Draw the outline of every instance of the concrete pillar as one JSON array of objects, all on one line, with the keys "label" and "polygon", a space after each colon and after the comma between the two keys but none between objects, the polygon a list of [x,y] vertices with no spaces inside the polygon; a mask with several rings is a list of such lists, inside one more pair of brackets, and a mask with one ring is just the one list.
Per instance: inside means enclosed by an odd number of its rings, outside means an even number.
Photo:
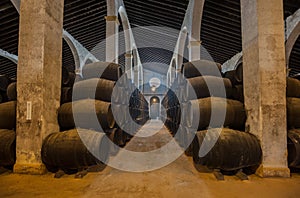
[{"label": "concrete pillar", "polygon": [[283,4],[282,0],[241,0],[242,24],[243,52],[243,60],[245,103],[248,117],[246,128],[250,133],[254,134],[260,139],[263,153],[262,166],[258,169],[257,174],[263,177],[269,177],[273,176],[284,177],[289,177],[290,173],[287,164],[287,137],[286,114],[286,77],[285,58]]},{"label": "concrete pillar", "polygon": [[200,35],[201,31],[201,27],[203,11],[205,0],[193,0],[189,3],[192,3],[192,10],[193,8],[192,14],[192,18],[190,31],[189,40],[189,61],[191,61],[200,60],[201,44]]},{"label": "concrete pillar", "polygon": [[119,29],[119,25],[118,16],[106,16],[106,60],[107,62],[111,62],[118,63],[118,56],[119,46],[118,48],[119,40],[119,35],[118,37]]},{"label": "concrete pillar", "polygon": [[45,166],[41,162],[41,152],[42,142],[45,137],[51,133],[60,131],[57,121],[57,110],[60,104],[61,73],[62,45],[63,8],[64,4],[64,0],[23,0],[21,3],[20,17],[19,48],[19,58],[17,74],[18,78],[17,85],[18,98],[17,107],[17,125],[16,129],[17,137],[17,145],[16,150],[17,160],[14,169],[14,173],[37,174],[42,174],[46,172]]},{"label": "concrete pillar", "polygon": [[132,61],[133,57],[131,53],[127,52],[125,55],[125,68],[124,71],[125,69],[124,73],[125,72],[132,70]]},{"label": "concrete pillar", "polygon": [[201,41],[199,40],[197,41],[190,41],[188,48],[189,48],[189,61],[193,61],[200,60],[201,56],[200,58],[201,48]]}]

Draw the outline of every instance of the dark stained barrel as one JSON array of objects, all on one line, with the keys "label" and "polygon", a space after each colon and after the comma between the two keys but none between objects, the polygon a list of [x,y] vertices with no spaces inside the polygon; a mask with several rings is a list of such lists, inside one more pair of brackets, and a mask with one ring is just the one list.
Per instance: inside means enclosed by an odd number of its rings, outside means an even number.
[{"label": "dark stained barrel", "polygon": [[163,107],[167,109],[170,108],[175,107],[173,106],[178,106],[179,104],[179,100],[175,93],[175,92],[170,89],[166,94],[167,95],[163,98],[162,103],[161,101]]},{"label": "dark stained barrel", "polygon": [[69,82],[69,72],[66,67],[63,66],[62,69],[62,86],[67,86]]},{"label": "dark stained barrel", "polygon": [[6,93],[7,88],[10,83],[10,78],[6,75],[0,75],[0,91],[5,91]]},{"label": "dark stained barrel", "polygon": [[[196,133],[196,136],[193,141],[193,160],[195,164],[199,164],[207,167],[211,169],[219,169],[227,171],[231,171],[236,170],[243,168],[249,167],[256,166],[260,164],[262,159],[262,153],[259,141],[255,136],[248,133],[227,129],[222,128],[224,129],[210,129],[210,132],[204,131],[200,131]],[[201,152],[210,148],[208,143],[213,139],[217,139],[216,143],[209,152],[205,155],[206,152],[204,152],[199,155],[200,147],[203,146],[203,150]],[[220,136],[218,138],[218,130],[221,130]],[[206,140],[205,141],[205,136],[208,136]]]},{"label": "dark stained barrel", "polygon": [[112,93],[115,85],[115,82],[110,80],[93,78],[94,79],[90,79],[81,81],[75,83],[73,89],[73,100],[78,100],[90,98],[90,99],[94,99],[109,102],[111,102]]},{"label": "dark stained barrel", "polygon": [[118,64],[107,62],[97,62],[89,64],[88,64],[84,66],[82,70],[82,74],[84,79],[97,78],[101,78],[113,81],[117,81],[119,78],[121,74],[120,73],[120,67]]},{"label": "dark stained barrel", "polygon": [[[113,114],[111,108],[111,104],[106,102],[89,99],[85,99],[87,100],[82,100],[71,103],[66,103],[61,106],[58,111],[58,120],[61,128],[66,129],[71,129],[77,127],[88,129],[92,129],[97,131],[101,131],[114,128],[115,122]],[[76,120],[76,126],[74,125]],[[100,127],[101,124],[101,129]]]},{"label": "dark stained barrel", "polygon": [[206,60],[196,60],[198,61],[194,61],[183,64],[181,71],[184,75],[187,78],[191,78],[201,76],[221,76],[221,64]]},{"label": "dark stained barrel", "polygon": [[122,129],[118,128],[114,128],[114,129],[109,130],[107,133],[108,138],[115,144],[120,147],[124,147],[126,144],[127,139],[127,135]]},{"label": "dark stained barrel", "polygon": [[243,85],[235,85],[234,87],[233,85],[232,94],[232,99],[237,100],[243,103],[244,103],[244,94]]},{"label": "dark stained barrel", "polygon": [[173,121],[168,118],[167,118],[164,123],[164,124],[167,128],[172,134],[176,134],[178,130],[180,125],[178,125],[180,124]]},{"label": "dark stained barrel", "polygon": [[[186,126],[191,127],[191,126],[196,127],[198,126],[198,130],[204,130],[208,128],[208,127],[212,128],[227,127],[232,129],[243,130],[245,126],[246,119],[246,115],[243,103],[233,100],[214,97],[207,98],[196,100],[192,100],[189,104],[187,109],[187,113],[184,114],[185,118],[184,123],[186,123]],[[192,107],[198,104],[200,113],[198,110]],[[196,113],[199,113],[199,120],[195,120],[197,119]],[[212,112],[214,112],[214,117],[212,117]]]},{"label": "dark stained barrel", "polygon": [[76,79],[76,74],[73,72],[69,72],[66,67],[62,67],[62,87],[72,87]]},{"label": "dark stained barrel", "polygon": [[298,129],[288,130],[288,144],[287,142],[288,148],[288,161],[289,167],[296,168],[300,168],[300,130]]},{"label": "dark stained barrel", "polygon": [[73,90],[72,87],[63,87],[61,90],[61,104],[67,103],[72,101],[72,94]]},{"label": "dark stained barrel", "polygon": [[12,102],[8,102],[0,104],[0,129],[7,129],[11,130],[16,128],[16,101],[10,101]]},{"label": "dark stained barrel", "polygon": [[75,129],[69,131],[54,133],[45,138],[41,151],[43,163],[48,167],[55,168],[55,167],[63,169],[79,169],[83,167],[87,167],[93,165],[100,164],[102,160],[102,162],[106,162],[110,153],[111,145],[108,138],[105,134],[89,130],[79,129]]},{"label": "dark stained barrel", "polygon": [[287,98],[287,124],[289,129],[298,128],[300,128],[300,98]]},{"label": "dark stained barrel", "polygon": [[0,91],[1,99],[2,99],[1,102],[2,103],[8,102],[9,100],[7,95],[7,91]]},{"label": "dark stained barrel", "polygon": [[286,92],[287,97],[291,97],[300,98],[300,80],[293,78],[287,78],[287,94]]},{"label": "dark stained barrel", "polygon": [[235,74],[236,81],[240,84],[243,84],[243,63],[241,62],[237,64],[235,71],[236,71]]},{"label": "dark stained barrel", "polygon": [[15,164],[16,156],[16,136],[15,131],[8,130],[4,129],[0,129],[0,166],[11,166]]},{"label": "dark stained barrel", "polygon": [[128,122],[130,118],[129,117],[128,112],[125,112],[129,110],[128,105],[118,104],[114,104],[113,102],[112,107],[112,109],[114,113],[114,117],[116,121],[117,124],[121,126],[127,122]]},{"label": "dark stained barrel", "polygon": [[[232,94],[232,86],[230,80],[229,80],[225,78],[210,76],[199,76],[201,77],[190,78],[189,80],[190,84],[194,90],[195,93],[197,98],[195,98],[194,94],[193,96],[191,91],[188,87],[184,90],[186,90],[187,99],[195,99],[204,98],[212,96],[217,97],[225,97],[230,98]],[[223,92],[219,91],[222,86],[224,91]]]},{"label": "dark stained barrel", "polygon": [[235,70],[233,70],[225,72],[224,77],[230,79],[230,80],[233,86],[234,85],[239,85],[243,84],[243,64],[241,63],[239,64],[238,64]]},{"label": "dark stained barrel", "polygon": [[16,88],[17,83],[15,82],[13,83],[12,83],[8,86],[7,90],[7,94],[8,98],[10,101],[14,101],[17,100],[17,86]]},{"label": "dark stained barrel", "polygon": [[72,72],[68,72],[69,76],[69,80],[67,85],[69,86],[67,87],[72,87],[74,84],[76,80],[77,76],[76,74]]},{"label": "dark stained barrel", "polygon": [[123,87],[117,86],[116,85],[113,89],[113,91],[111,97],[111,101],[112,103],[121,104],[127,104],[129,103],[128,99],[127,99],[130,94],[130,92]]}]

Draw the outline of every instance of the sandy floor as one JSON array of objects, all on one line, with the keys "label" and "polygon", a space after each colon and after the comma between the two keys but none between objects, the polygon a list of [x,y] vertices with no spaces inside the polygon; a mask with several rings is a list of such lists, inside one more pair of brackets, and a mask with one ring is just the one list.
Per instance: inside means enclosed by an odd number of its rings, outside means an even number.
[{"label": "sandy floor", "polygon": [[[82,179],[75,179],[73,175],[65,175],[59,179],[55,179],[53,174],[49,174],[41,176],[20,175],[8,173],[0,175],[0,197],[97,197],[167,197],[227,197],[233,198],[236,197],[258,197],[287,198],[300,197],[300,174],[295,174],[289,179],[273,179],[275,178],[263,179],[254,175],[250,176],[248,181],[242,181],[234,176],[225,176],[225,181],[217,181],[211,173],[201,173],[197,172],[193,165],[192,158],[183,155],[171,164],[158,170],[142,173],[133,173],[121,171],[107,166],[104,171],[97,173],[90,173]],[[141,139],[132,140],[128,147],[134,150],[134,141],[138,142],[140,146],[144,141]],[[160,138],[160,145],[162,145],[164,138]]]}]

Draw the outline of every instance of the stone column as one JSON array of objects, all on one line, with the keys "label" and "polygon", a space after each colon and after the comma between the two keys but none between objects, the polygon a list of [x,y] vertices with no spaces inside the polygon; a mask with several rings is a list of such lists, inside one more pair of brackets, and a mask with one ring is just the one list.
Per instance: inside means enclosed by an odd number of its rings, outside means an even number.
[{"label": "stone column", "polygon": [[18,79],[17,84],[18,99],[17,106],[17,125],[16,129],[17,137],[17,145],[16,150],[17,160],[14,169],[14,173],[37,174],[42,174],[47,171],[41,160],[41,149],[43,139],[48,135],[59,130],[57,119],[57,110],[60,105],[60,100],[62,53],[62,35],[63,13],[64,0],[24,0],[21,2],[20,19],[19,46],[19,60],[17,74]]},{"label": "stone column", "polygon": [[119,30],[119,23],[118,16],[106,16],[106,60],[107,62],[111,62],[118,63],[119,47],[119,34],[118,36]]},{"label": "stone column", "polygon": [[200,60],[201,44],[200,36],[201,32],[201,26],[203,11],[205,0],[191,0],[192,8],[192,17],[190,30],[189,41],[189,61],[191,61]]},{"label": "stone column", "polygon": [[284,35],[283,0],[241,0],[242,24],[243,52],[244,88],[245,98],[245,102],[248,118],[246,127],[249,132],[256,135],[260,140],[263,153],[262,166],[258,169],[257,174],[263,177],[270,177],[274,176],[283,177],[289,177],[290,173],[287,164],[287,137],[286,114],[286,73]]},{"label": "stone column", "polygon": [[195,41],[190,41],[188,48],[189,48],[189,61],[193,61],[200,60],[201,56],[200,58],[201,48],[201,42],[199,39],[198,41],[194,40]]}]

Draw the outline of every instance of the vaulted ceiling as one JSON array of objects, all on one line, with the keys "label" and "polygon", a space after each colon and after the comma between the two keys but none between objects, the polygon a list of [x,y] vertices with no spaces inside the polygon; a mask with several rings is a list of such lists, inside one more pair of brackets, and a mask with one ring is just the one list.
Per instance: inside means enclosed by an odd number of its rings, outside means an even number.
[{"label": "vaulted ceiling", "polygon": [[[223,63],[234,55],[242,50],[241,35],[241,27],[240,4],[238,0],[206,0],[204,7],[201,35],[202,44],[213,58],[217,62]],[[106,0],[65,0],[64,15],[64,29],[66,30],[85,47],[90,51],[99,43],[105,39],[105,30]],[[155,26],[166,27],[180,30],[189,0],[124,0],[125,5],[130,22],[133,27],[148,26]],[[19,15],[10,0],[0,0],[0,48],[13,54],[18,54],[18,47]],[[170,51],[156,49],[156,51],[152,48],[140,50],[140,54],[142,62],[157,61],[165,64],[169,63],[172,55]],[[6,74],[12,77],[16,76],[17,65],[6,59],[0,56],[0,74]],[[70,69],[74,68],[74,61],[72,53],[67,44],[63,40],[63,65]],[[284,17],[287,17],[296,11],[300,6],[300,0],[284,0]],[[296,69],[294,72],[299,72],[300,65],[299,48],[299,39],[293,50],[290,62],[291,67]]]}]

